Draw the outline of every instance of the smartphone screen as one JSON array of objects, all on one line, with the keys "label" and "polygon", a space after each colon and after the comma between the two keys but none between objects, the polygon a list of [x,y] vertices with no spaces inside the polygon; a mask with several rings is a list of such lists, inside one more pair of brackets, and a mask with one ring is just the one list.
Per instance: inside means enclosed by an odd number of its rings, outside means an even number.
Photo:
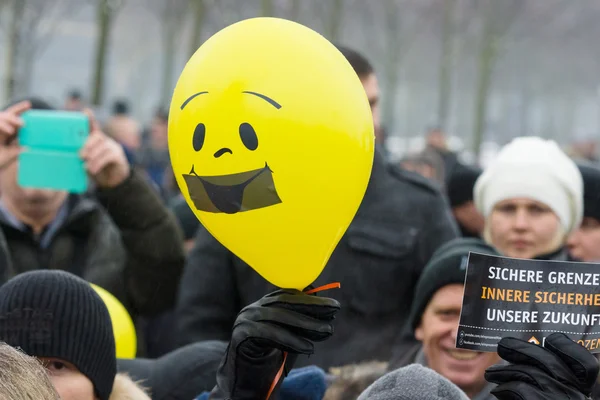
[{"label": "smartphone screen", "polygon": [[23,149],[19,157],[18,174],[18,184],[23,187],[58,190],[79,193],[86,192],[88,185],[88,180],[83,161],[78,154],[89,136],[89,120],[85,114],[78,112],[51,110],[31,110],[22,114],[23,124],[18,133],[18,140]]}]

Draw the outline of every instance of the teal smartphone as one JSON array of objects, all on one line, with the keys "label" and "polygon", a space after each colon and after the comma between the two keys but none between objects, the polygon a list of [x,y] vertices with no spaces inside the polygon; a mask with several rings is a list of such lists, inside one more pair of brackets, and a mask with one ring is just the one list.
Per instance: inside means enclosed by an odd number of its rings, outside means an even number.
[{"label": "teal smartphone", "polygon": [[85,114],[77,112],[50,110],[29,110],[20,115],[24,123],[18,133],[18,142],[24,149],[19,156],[17,182],[22,187],[59,190],[74,193],[84,193],[88,187],[88,179],[85,169],[84,163],[79,154],[89,135],[89,120]]}]

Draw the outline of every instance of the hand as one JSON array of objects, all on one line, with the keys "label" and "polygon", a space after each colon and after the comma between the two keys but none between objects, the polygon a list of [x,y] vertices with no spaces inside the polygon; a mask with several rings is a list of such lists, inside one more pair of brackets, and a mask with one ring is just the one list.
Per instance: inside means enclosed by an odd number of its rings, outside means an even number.
[{"label": "hand", "polygon": [[15,139],[19,128],[23,125],[23,121],[20,117],[21,114],[31,108],[31,103],[28,101],[23,101],[9,107],[4,111],[0,111],[0,171],[4,168],[14,161],[15,161],[21,151],[21,147],[17,143]]},{"label": "hand", "polygon": [[340,308],[340,303],[333,299],[308,295],[296,290],[279,290],[244,308],[239,314],[234,325],[231,339],[224,359],[217,373],[217,385],[211,394],[210,399],[240,399],[266,400],[272,384],[284,361],[284,352],[288,353],[286,364],[286,374],[292,367],[297,355],[302,354],[309,355],[314,353],[314,342],[324,341],[333,334],[332,322]]},{"label": "hand", "polygon": [[105,189],[116,187],[126,180],[130,174],[130,166],[123,149],[120,144],[115,141],[102,132],[93,114],[90,110],[83,111],[88,115],[90,122],[90,134],[80,154],[85,162],[85,167],[98,186]]},{"label": "hand", "polygon": [[543,347],[514,338],[503,338],[498,345],[498,354],[511,365],[498,365],[488,368],[485,374],[485,380],[500,385],[491,392],[496,398],[503,400],[588,400],[598,375],[599,368],[597,359],[582,346],[561,333],[555,333],[547,337]]}]

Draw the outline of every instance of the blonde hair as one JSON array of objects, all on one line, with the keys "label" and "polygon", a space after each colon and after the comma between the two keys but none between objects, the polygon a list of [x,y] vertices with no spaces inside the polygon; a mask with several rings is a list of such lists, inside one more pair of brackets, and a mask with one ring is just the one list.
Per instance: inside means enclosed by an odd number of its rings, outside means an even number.
[{"label": "blonde hair", "polygon": [[35,358],[29,356],[19,350],[12,347],[3,342],[0,342],[0,399],[21,400],[59,400],[59,397],[43,365]]}]

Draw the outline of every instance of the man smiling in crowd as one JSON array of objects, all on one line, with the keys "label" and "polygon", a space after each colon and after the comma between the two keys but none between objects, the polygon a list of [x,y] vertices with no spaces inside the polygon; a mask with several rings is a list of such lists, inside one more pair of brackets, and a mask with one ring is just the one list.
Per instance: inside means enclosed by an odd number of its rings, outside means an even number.
[{"label": "man smiling in crowd", "polygon": [[390,369],[397,369],[413,363],[427,366],[451,381],[460,388],[473,400],[493,400],[496,398],[489,392],[496,386],[486,381],[484,375],[486,369],[500,361],[498,354],[469,351],[456,348],[456,340],[462,303],[466,268],[469,252],[474,252],[492,255],[499,255],[495,250],[478,239],[469,238],[453,240],[440,247],[425,268],[417,285],[408,324],[415,337],[420,343],[407,350],[407,346],[400,346],[390,363]]}]

